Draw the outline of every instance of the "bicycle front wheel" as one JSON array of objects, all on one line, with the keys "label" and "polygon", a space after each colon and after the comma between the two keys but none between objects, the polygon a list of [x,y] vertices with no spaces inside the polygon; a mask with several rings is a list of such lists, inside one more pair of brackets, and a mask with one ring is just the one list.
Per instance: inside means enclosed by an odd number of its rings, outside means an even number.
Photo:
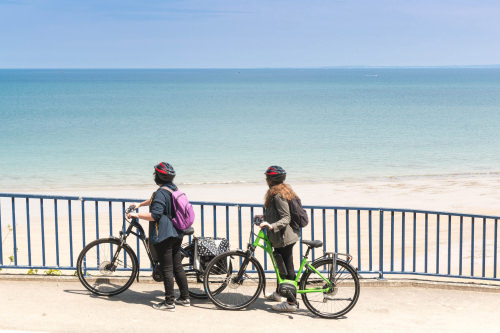
[{"label": "bicycle front wheel", "polygon": [[302,298],[306,306],[310,311],[319,316],[325,318],[337,318],[349,312],[355,305],[359,297],[360,288],[358,275],[350,265],[343,261],[337,260],[337,265],[335,270],[332,270],[333,260],[324,258],[312,263],[312,266],[328,279],[333,271],[335,271],[335,275],[331,279],[331,286],[319,275],[310,269],[305,272],[301,280],[300,285],[300,290],[315,289],[322,289],[322,291],[302,293]]},{"label": "bicycle front wheel", "polygon": [[217,256],[211,260],[206,269],[204,276],[204,287],[207,294],[211,301],[220,308],[228,310],[240,310],[252,304],[258,297],[264,287],[265,279],[263,269],[257,260],[253,257],[248,257],[242,252],[233,251],[224,253]]},{"label": "bicycle front wheel", "polygon": [[207,298],[207,294],[205,292],[203,282],[203,274],[201,271],[194,268],[194,244],[183,244],[181,252],[182,256],[182,265],[186,275],[188,283],[188,287],[189,295],[194,298],[198,299],[202,299]]},{"label": "bicycle front wheel", "polygon": [[81,252],[77,260],[77,274],[79,279],[85,288],[95,294],[103,296],[111,296],[119,294],[129,288],[138,274],[138,264],[136,254],[128,247],[120,246],[120,241],[111,237],[106,239],[98,239],[88,244]]}]

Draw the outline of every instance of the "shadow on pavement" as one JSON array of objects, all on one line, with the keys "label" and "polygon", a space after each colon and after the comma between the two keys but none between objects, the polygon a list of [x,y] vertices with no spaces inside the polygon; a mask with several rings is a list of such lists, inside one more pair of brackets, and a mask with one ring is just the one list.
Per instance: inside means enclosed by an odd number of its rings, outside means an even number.
[{"label": "shadow on pavement", "polygon": [[102,296],[96,295],[85,289],[79,290],[64,290],[64,292],[80,295],[84,297],[90,297],[105,300],[111,302],[123,302],[131,304],[135,304],[147,306],[151,306],[155,303],[160,302],[163,298],[164,292],[159,290],[139,292],[129,289],[118,295],[112,296]]},{"label": "shadow on pavement", "polygon": [[[83,297],[90,297],[105,300],[111,302],[122,302],[130,304],[135,304],[150,307],[155,303],[162,301],[164,296],[163,287],[164,286],[160,285],[158,290],[140,292],[129,289],[119,295],[111,296],[101,296],[93,294],[82,287],[82,289],[66,289],[64,292],[82,296]],[[227,310],[221,309],[216,306],[208,299],[201,299],[191,298],[191,306],[200,309],[216,311],[225,311],[229,312],[234,311],[244,311],[248,312],[261,311],[272,313],[283,318],[294,319],[295,316],[300,316],[312,319],[322,319],[309,311],[301,301],[298,311],[291,313],[277,312],[271,309],[271,306],[277,303],[268,300],[261,296],[256,301],[246,308],[241,310]],[[337,320],[348,319],[344,316],[336,319]]]}]

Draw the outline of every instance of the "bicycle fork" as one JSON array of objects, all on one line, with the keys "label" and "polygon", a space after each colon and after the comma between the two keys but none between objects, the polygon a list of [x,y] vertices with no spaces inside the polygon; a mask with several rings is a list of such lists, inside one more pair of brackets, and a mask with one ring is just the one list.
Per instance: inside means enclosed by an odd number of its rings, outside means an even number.
[{"label": "bicycle fork", "polygon": [[118,258],[119,256],[122,248],[123,248],[126,241],[127,236],[120,232],[121,236],[120,239],[120,243],[118,246],[116,251],[114,252],[113,257],[111,260],[109,270],[113,271],[114,272],[115,271],[117,266],[115,263],[120,260]]},{"label": "bicycle fork", "polygon": [[243,276],[250,261],[251,253],[250,254],[247,250],[246,256],[244,260],[241,265],[235,278],[231,279],[231,282],[236,284],[240,284],[240,286],[243,282]]}]

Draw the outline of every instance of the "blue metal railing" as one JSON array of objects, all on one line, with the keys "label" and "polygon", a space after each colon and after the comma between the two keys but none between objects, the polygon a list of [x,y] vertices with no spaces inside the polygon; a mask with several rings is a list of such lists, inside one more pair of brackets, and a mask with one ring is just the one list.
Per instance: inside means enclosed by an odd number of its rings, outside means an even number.
[{"label": "blue metal railing", "polygon": [[[419,210],[323,206],[305,206],[310,218],[310,224],[302,230],[302,239],[319,239],[323,241],[323,248],[312,251],[312,260],[326,251],[349,253],[353,256],[353,263],[362,274],[405,274],[488,280],[500,280],[497,274],[498,258],[498,221],[500,217]],[[76,258],[83,247],[92,240],[118,234],[123,225],[124,211],[128,203],[139,202],[143,199],[130,199],[0,193],[0,269],[44,269],[75,270]],[[248,242],[253,216],[263,212],[263,205],[207,202],[192,202],[196,213],[195,236],[215,236],[228,238],[233,248],[244,248]],[[128,240],[140,260],[149,264],[140,270],[150,270],[149,263],[140,243]],[[262,251],[255,254],[269,273],[272,269]],[[297,257],[303,254],[303,245],[296,246]]]}]

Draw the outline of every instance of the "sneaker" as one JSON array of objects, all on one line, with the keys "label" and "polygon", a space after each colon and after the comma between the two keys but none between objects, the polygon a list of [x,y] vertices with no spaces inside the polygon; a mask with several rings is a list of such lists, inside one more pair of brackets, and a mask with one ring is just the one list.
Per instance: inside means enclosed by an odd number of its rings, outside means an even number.
[{"label": "sneaker", "polygon": [[163,302],[155,304],[153,304],[153,308],[157,309],[158,310],[168,311],[173,312],[175,311],[175,304],[167,304],[166,301],[163,301]]},{"label": "sneaker", "polygon": [[271,293],[265,295],[265,298],[271,300],[279,302],[283,302],[287,299],[280,295],[275,291]]},{"label": "sneaker", "polygon": [[178,298],[175,300],[175,304],[182,305],[180,306],[190,307],[190,299],[184,299]]},{"label": "sneaker", "polygon": [[272,306],[272,309],[276,311],[283,312],[295,312],[297,309],[297,305],[293,304],[289,304],[290,303],[286,302],[286,301]]}]

